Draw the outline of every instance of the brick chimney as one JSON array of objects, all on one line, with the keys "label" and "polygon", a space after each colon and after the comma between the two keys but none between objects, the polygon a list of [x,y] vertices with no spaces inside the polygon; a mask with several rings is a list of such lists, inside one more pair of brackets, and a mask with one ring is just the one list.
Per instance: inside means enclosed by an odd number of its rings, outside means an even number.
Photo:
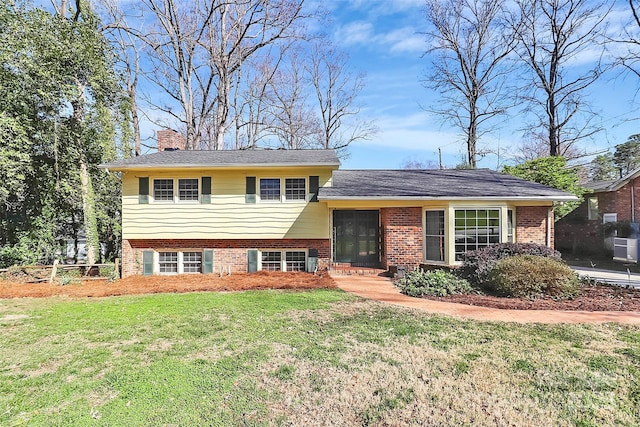
[{"label": "brick chimney", "polygon": [[183,135],[174,130],[170,129],[166,129],[157,131],[157,137],[158,151],[164,151],[185,150],[186,146],[186,140]]}]

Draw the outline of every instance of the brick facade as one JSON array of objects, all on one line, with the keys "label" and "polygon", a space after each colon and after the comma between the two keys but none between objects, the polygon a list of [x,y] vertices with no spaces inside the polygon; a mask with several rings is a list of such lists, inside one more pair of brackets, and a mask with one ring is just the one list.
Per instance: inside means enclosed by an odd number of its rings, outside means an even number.
[{"label": "brick facade", "polygon": [[126,277],[137,274],[142,274],[142,253],[146,250],[162,251],[166,250],[175,251],[195,251],[205,249],[213,249],[213,256],[214,270],[231,267],[232,272],[246,272],[248,268],[248,257],[247,250],[252,249],[305,249],[310,248],[318,250],[318,268],[323,269],[329,267],[330,253],[330,241],[326,239],[143,239],[122,240],[122,276]]},{"label": "brick facade", "polygon": [[544,206],[523,206],[517,207],[516,214],[516,241],[519,243],[534,243],[543,245],[547,245],[547,232],[550,236],[550,247],[554,248],[554,227],[553,212],[549,215],[550,207]]},{"label": "brick facade", "polygon": [[[617,221],[627,221],[636,222],[640,221],[640,177],[632,180],[617,190],[585,195],[585,201],[578,206],[575,210],[558,221],[556,225],[556,240],[558,249],[574,252],[589,253],[601,253],[605,250],[604,243],[604,233],[602,219],[604,213],[617,213]],[[595,196],[598,200],[598,218],[588,220],[588,204],[587,199]]]},{"label": "brick facade", "polygon": [[423,237],[422,208],[418,207],[404,207],[400,208],[380,208],[380,217],[383,233],[383,249],[382,264],[383,268],[389,268],[389,266],[404,266],[410,269],[417,267],[423,260]]}]

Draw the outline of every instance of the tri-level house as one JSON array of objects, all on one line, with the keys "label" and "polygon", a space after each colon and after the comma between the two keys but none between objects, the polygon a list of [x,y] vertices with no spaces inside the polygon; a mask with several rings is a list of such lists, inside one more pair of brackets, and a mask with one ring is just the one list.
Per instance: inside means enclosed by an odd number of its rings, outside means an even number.
[{"label": "tri-level house", "polygon": [[393,266],[412,268],[422,264],[456,265],[465,252],[500,242],[533,242],[553,247],[553,201],[575,200],[574,195],[489,170],[339,170],[340,162],[333,150],[276,150],[194,151],[174,150],[155,153],[101,165],[110,171],[122,173],[122,275],[145,274],[206,273],[220,271],[306,271],[341,266],[361,266],[387,269]]}]

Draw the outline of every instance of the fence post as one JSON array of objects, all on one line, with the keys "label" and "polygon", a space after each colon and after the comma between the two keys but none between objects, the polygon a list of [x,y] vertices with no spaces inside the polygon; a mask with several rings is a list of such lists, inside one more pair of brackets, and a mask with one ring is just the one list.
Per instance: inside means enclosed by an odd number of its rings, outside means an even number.
[{"label": "fence post", "polygon": [[119,268],[119,258],[115,258],[114,263],[114,275],[116,280],[120,279]]},{"label": "fence post", "polygon": [[49,283],[53,283],[54,280],[57,272],[57,266],[59,262],[58,258],[57,260],[56,258],[53,263],[51,274],[49,279]]}]

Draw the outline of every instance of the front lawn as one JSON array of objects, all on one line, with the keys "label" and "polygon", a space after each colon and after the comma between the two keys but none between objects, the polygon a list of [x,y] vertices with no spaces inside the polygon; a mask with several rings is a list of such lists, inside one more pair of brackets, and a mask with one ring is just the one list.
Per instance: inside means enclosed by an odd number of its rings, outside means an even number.
[{"label": "front lawn", "polygon": [[525,325],[463,321],[362,300],[337,290],[255,291],[236,293],[165,294],[88,299],[53,298],[0,300],[0,425],[121,426],[176,425],[576,425],[640,425],[640,327],[611,324],[579,326]]}]

